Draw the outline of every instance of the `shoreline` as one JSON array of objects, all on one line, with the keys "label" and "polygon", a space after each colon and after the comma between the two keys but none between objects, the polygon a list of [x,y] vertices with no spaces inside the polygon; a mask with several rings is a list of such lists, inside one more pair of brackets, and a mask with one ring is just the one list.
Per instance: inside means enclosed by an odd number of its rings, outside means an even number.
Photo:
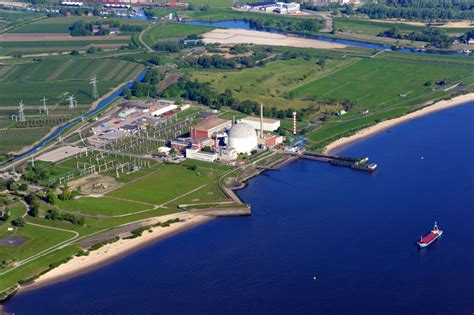
[{"label": "shoreline", "polygon": [[151,232],[145,230],[141,236],[130,239],[121,239],[113,243],[107,244],[96,250],[92,251],[86,256],[75,256],[67,262],[51,270],[35,279],[33,283],[20,287],[18,294],[26,292],[52,284],[58,283],[97,269],[108,264],[123,258],[136,251],[146,246],[160,241],[179,233],[210,221],[214,218],[213,217],[189,214],[191,213],[177,213],[158,217],[160,221],[164,222],[171,219],[180,218],[183,222],[174,223],[167,227],[157,227],[151,228]]},{"label": "shoreline", "polygon": [[448,100],[443,100],[439,101],[415,111],[399,117],[386,120],[358,131],[354,134],[350,136],[341,138],[332,142],[325,147],[323,151],[326,154],[333,155],[342,149],[358,141],[360,141],[398,125],[423,116],[454,107],[468,104],[474,101],[474,93],[470,93],[464,95],[458,96]]},{"label": "shoreline", "polygon": [[[136,238],[130,239],[120,239],[119,241],[105,245],[97,250],[89,252],[88,256],[75,256],[69,261],[61,265],[42,275],[32,283],[21,287],[17,293],[22,293],[73,278],[123,258],[136,251],[144,247],[210,221],[213,217],[189,214],[191,213],[176,213],[156,218],[162,221],[177,218],[184,220],[183,222],[176,223],[166,228],[160,227],[151,228],[152,232],[144,231],[142,235]],[[474,102],[474,92],[460,96],[447,100],[442,100],[400,117],[387,120],[359,131],[352,136],[341,138],[329,144],[323,151],[327,154],[333,154],[334,152],[354,143],[365,139],[402,123],[442,110]],[[246,183],[249,179],[259,175],[262,172],[258,172],[242,180],[242,187],[238,187],[230,190],[232,191],[244,188]],[[289,158],[284,160],[275,166],[278,168],[297,159]]]}]

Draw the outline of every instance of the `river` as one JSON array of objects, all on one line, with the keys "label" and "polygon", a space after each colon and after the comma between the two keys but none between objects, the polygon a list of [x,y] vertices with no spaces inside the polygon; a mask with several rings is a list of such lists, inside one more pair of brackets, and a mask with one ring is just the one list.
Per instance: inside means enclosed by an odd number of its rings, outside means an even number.
[{"label": "river", "polygon": [[[252,179],[239,195],[252,206],[253,215],[249,217],[220,218],[137,251],[104,267],[62,282],[15,296],[5,304],[6,310],[20,314],[85,314],[212,313],[290,314],[301,313],[337,314],[471,314],[474,310],[474,165],[474,102],[411,121],[345,148],[340,154],[370,157],[380,168],[372,174],[312,161],[300,160]],[[421,250],[416,247],[415,241],[432,228],[435,220],[445,233],[429,247]]]}]

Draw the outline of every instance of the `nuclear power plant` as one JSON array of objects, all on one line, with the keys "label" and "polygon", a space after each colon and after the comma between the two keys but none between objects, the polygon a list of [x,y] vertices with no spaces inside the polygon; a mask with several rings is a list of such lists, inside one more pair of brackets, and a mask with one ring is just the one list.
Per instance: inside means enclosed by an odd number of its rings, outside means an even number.
[{"label": "nuclear power plant", "polygon": [[231,163],[241,155],[250,155],[255,152],[269,148],[273,148],[283,142],[284,137],[276,133],[280,127],[280,121],[263,117],[263,104],[260,104],[260,116],[249,116],[242,118],[238,121],[221,119],[212,114],[206,114],[203,121],[194,126],[190,130],[190,139],[184,139],[171,141],[171,147],[177,150],[185,150],[186,158],[216,162]]}]

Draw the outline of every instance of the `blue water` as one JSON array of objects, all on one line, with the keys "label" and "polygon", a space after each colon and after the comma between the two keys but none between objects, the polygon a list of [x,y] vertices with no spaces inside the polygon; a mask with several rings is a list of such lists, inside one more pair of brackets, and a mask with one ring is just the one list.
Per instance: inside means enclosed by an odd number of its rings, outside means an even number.
[{"label": "blue water", "polygon": [[[53,133],[47,137],[43,139],[30,149],[0,164],[1,165],[9,163],[13,161],[29,155],[35,152],[48,144],[59,136],[60,136],[62,132],[76,124],[81,121],[89,118],[97,113],[103,109],[107,106],[114,100],[122,94],[124,88],[128,87],[128,88],[132,87],[134,80],[125,84],[109,96],[101,100],[95,108],[81,116],[76,118],[75,119],[57,127]],[[141,81],[145,77],[146,71],[143,71],[134,81]]]},{"label": "blue water", "polygon": [[[353,40],[342,39],[321,35],[313,35],[294,32],[286,32],[273,29],[265,29],[262,31],[296,36],[306,38],[342,44],[344,45],[362,48],[378,50],[388,50],[406,53],[429,54],[458,55],[463,54],[455,51],[442,51],[436,50],[418,51],[408,48],[393,48],[389,45],[376,44],[368,42]],[[208,26],[231,29],[257,29],[248,22],[244,20],[228,20],[224,21],[186,21],[185,24]]]},{"label": "blue water", "polygon": [[[252,205],[253,215],[248,217],[218,219],[143,249],[102,268],[66,281],[15,296],[6,303],[6,310],[20,314],[82,314],[213,313],[291,314],[300,313],[335,314],[470,314],[474,311],[474,102],[406,123],[345,149],[341,154],[368,156],[379,164],[379,170],[372,174],[312,161],[301,160],[287,165],[278,171],[269,171],[253,179],[238,195]],[[427,249],[418,250],[414,241],[431,229],[435,219],[446,233]]]}]

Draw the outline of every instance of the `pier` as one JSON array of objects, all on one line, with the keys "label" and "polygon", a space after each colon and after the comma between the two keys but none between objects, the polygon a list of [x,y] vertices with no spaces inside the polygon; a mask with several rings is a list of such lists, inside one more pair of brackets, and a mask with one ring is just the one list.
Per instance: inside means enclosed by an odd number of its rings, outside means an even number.
[{"label": "pier", "polygon": [[361,158],[352,157],[344,156],[334,156],[316,153],[310,152],[304,152],[299,155],[303,158],[325,162],[329,163],[333,165],[340,166],[349,167],[353,169],[358,170],[370,172],[374,172],[377,168],[377,164],[373,163],[369,163],[369,157]]}]

